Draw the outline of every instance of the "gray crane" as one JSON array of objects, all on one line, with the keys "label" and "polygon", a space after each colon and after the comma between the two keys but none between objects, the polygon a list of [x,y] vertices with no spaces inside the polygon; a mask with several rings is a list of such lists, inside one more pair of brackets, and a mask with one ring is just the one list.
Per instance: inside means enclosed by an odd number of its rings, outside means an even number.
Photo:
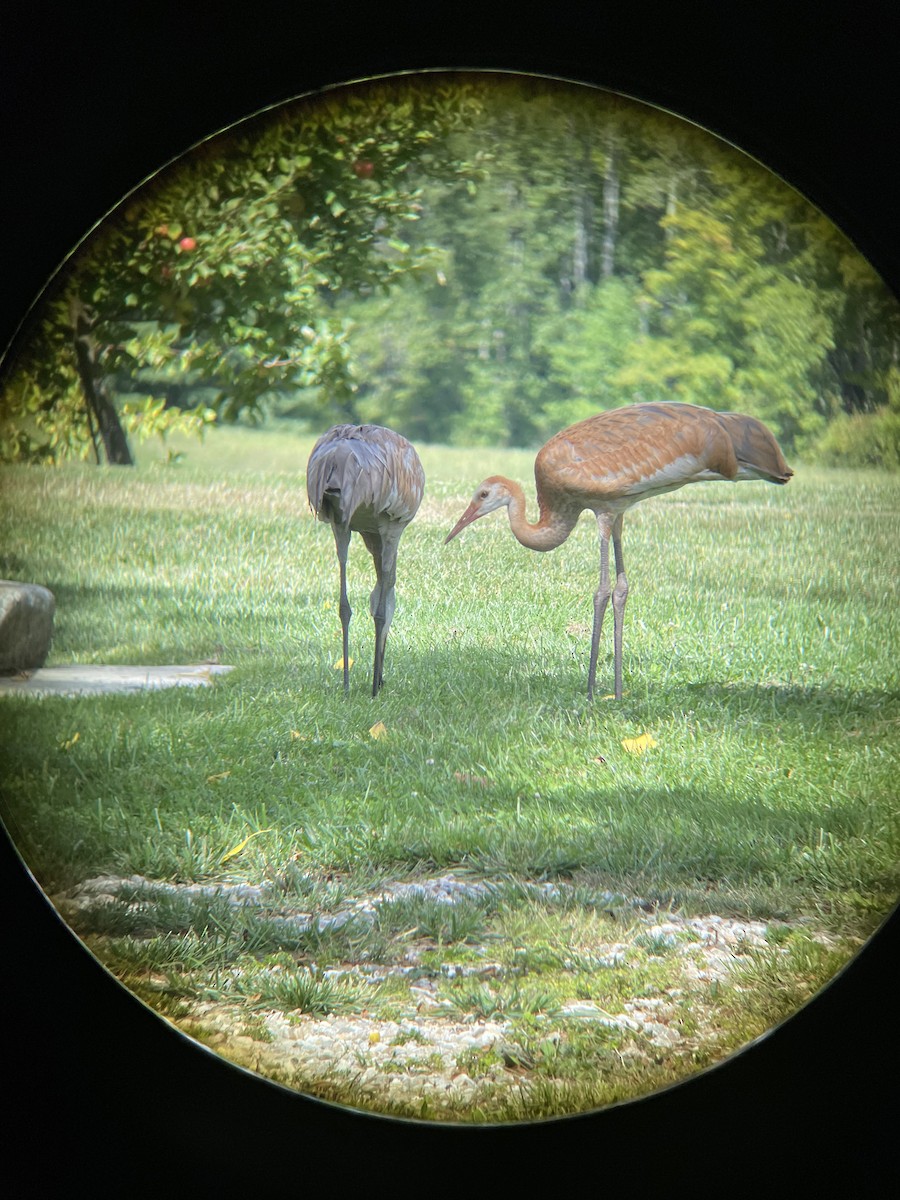
[{"label": "gray crane", "polygon": [[315,444],[307,465],[307,496],[318,519],[332,526],[340,569],[340,612],[343,640],[343,675],[345,692],[349,692],[349,625],[352,613],[347,596],[347,557],[352,531],[360,534],[373,559],[377,581],[369,602],[375,629],[375,648],[372,687],[373,698],[382,686],[385,645],[395,606],[396,561],[400,538],[421,504],[426,476],[412,443],[392,430],[381,426],[344,424],[331,427]]}]

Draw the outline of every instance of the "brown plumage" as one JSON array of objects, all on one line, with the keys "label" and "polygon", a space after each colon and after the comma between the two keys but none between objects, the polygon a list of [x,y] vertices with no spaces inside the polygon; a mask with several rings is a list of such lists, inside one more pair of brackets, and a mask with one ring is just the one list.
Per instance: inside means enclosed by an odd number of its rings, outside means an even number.
[{"label": "brown plumage", "polygon": [[[535,478],[540,519],[532,525],[525,517],[525,495],[518,483],[501,476],[491,476],[480,485],[467,509],[445,540],[449,541],[473,521],[502,506],[507,506],[510,525],[517,539],[528,548],[546,552],[563,543],[586,508],[595,513],[601,541],[600,584],[594,596],[594,615],[587,695],[593,696],[600,635],[609,597],[613,601],[615,697],[622,698],[622,629],[628,589],[621,544],[623,516],[627,509],[643,499],[693,483],[714,480],[738,481],[759,479],[784,485],[793,474],[771,432],[756,418],[733,413],[721,413],[684,403],[664,402],[638,404],[608,411],[573,425],[552,437],[535,457]],[[609,539],[613,539],[617,582],[611,587],[609,567]]]},{"label": "brown plumage", "polygon": [[319,520],[332,525],[340,568],[340,617],[342,622],[344,690],[349,691],[349,624],[352,613],[347,597],[346,568],[351,532],[359,532],[373,558],[377,581],[370,598],[370,608],[375,627],[375,648],[372,695],[376,695],[383,682],[384,649],[394,610],[397,552],[401,535],[418,510],[424,492],[424,472],[414,447],[403,437],[389,429],[375,425],[344,425],[333,426],[315,444],[307,465],[307,493],[310,504]]}]

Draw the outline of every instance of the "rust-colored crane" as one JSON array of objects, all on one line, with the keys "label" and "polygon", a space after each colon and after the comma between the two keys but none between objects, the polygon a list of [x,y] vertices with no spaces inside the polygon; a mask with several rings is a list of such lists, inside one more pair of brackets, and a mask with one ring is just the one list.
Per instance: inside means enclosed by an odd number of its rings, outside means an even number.
[{"label": "rust-colored crane", "polygon": [[375,647],[372,694],[376,696],[383,682],[384,650],[395,606],[396,561],[400,537],[420,507],[426,477],[415,449],[404,437],[382,426],[345,424],[332,427],[315,444],[307,465],[307,491],[309,502],[318,519],[332,526],[340,569],[340,616],[342,625],[344,690],[349,692],[349,624],[352,612],[348,601],[346,571],[351,532],[359,532],[373,559],[377,581],[369,602],[375,628]]},{"label": "rust-colored crane", "polygon": [[[518,483],[501,476],[491,476],[480,484],[468,508],[446,538],[447,543],[475,520],[506,505],[512,532],[522,545],[541,552],[556,548],[567,538],[585,508],[595,512],[600,536],[600,584],[594,596],[594,615],[588,681],[588,698],[593,696],[600,636],[607,603],[612,598],[614,618],[614,667],[616,700],[622,697],[622,641],[624,612],[628,591],[621,544],[623,514],[638,501],[693,483],[714,480],[740,481],[758,479],[785,485],[793,474],[771,432],[756,418],[674,402],[637,404],[607,411],[565,429],[551,438],[537,454],[534,468],[540,519],[532,525],[525,517],[525,495]],[[616,582],[611,588],[609,564],[609,539],[614,547]]]}]

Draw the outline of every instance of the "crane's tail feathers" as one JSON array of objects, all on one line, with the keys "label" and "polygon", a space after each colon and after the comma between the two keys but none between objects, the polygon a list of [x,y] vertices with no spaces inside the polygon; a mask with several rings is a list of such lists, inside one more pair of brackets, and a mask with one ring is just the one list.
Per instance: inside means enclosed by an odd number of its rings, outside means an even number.
[{"label": "crane's tail feathers", "polygon": [[324,509],[329,510],[340,523],[347,523],[359,506],[372,502],[375,489],[382,482],[383,468],[374,458],[374,470],[365,471],[359,452],[359,445],[351,442],[337,442],[325,447],[310,460],[307,476],[307,489],[310,502],[317,515]]},{"label": "crane's tail feathers", "polygon": [[779,484],[786,484],[794,473],[787,463],[773,435],[763,423],[752,417],[734,413],[721,412],[716,414],[731,439],[738,466],[738,479],[760,479]]},{"label": "crane's tail feathers", "polygon": [[307,492],[310,504],[316,513],[329,519],[329,511],[340,523],[348,523],[358,508],[367,507],[392,519],[407,522],[416,514],[424,488],[424,476],[414,448],[396,435],[391,435],[393,442],[383,444],[362,435],[379,427],[336,426],[320,439],[310,457],[307,470]]}]

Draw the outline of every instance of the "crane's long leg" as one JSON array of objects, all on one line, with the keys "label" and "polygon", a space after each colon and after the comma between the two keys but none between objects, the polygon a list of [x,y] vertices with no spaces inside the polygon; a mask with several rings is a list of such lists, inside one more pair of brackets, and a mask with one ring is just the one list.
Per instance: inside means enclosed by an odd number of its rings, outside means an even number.
[{"label": "crane's long leg", "polygon": [[399,538],[402,530],[391,527],[379,533],[362,533],[363,538],[373,557],[377,581],[370,597],[370,606],[375,628],[375,648],[373,670],[373,685],[372,696],[376,696],[383,683],[383,671],[386,642],[395,607],[396,560]]},{"label": "crane's long leg", "polygon": [[347,559],[351,535],[348,527],[334,524],[333,529],[340,571],[340,597],[339,610],[342,627],[343,673],[343,684],[345,693],[349,693],[349,624],[352,616],[352,612],[347,595]]},{"label": "crane's long leg", "polygon": [[625,573],[621,539],[623,519],[621,513],[613,523],[612,532],[616,571],[616,583],[612,593],[614,620],[614,653],[615,695],[616,699],[622,699],[622,659],[624,614],[628,591],[628,585]]},{"label": "crane's long leg", "polygon": [[[601,545],[600,562],[600,584],[594,596],[594,614],[588,684],[588,699],[593,697],[596,680],[596,671],[602,626],[608,602],[612,596],[614,619],[614,659],[615,699],[622,699],[622,653],[624,612],[628,589],[621,542],[622,514],[613,518],[606,514],[597,514]],[[613,543],[616,572],[615,588],[611,584],[609,566],[609,548],[610,538]]]},{"label": "crane's long leg", "polygon": [[595,686],[597,662],[601,632],[606,609],[611,593],[609,569],[609,542],[611,530],[611,523],[607,517],[598,513],[597,518],[600,537],[600,582],[593,601],[594,613],[588,681],[588,700],[592,699]]}]

